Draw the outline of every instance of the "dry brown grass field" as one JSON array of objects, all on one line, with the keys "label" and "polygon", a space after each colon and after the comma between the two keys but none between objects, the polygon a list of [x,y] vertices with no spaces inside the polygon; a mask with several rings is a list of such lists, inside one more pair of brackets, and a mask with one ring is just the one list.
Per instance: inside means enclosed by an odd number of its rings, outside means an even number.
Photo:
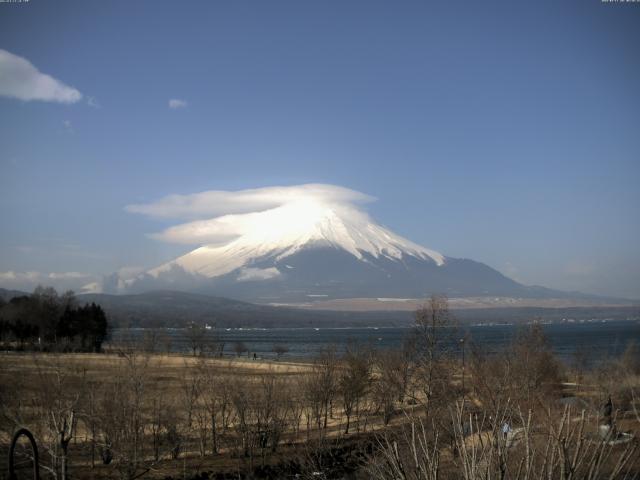
[{"label": "dry brown grass field", "polygon": [[[31,406],[36,398],[42,394],[43,376],[56,377],[61,373],[70,377],[64,388],[71,390],[82,390],[88,384],[100,384],[101,388],[113,381],[126,366],[128,359],[120,354],[71,354],[15,353],[0,353],[0,382],[6,407],[19,404],[22,409],[21,423],[28,426],[38,422],[38,412]],[[161,397],[166,409],[174,408],[184,401],[184,386],[205,368],[209,375],[248,380],[249,384],[257,382],[261,376],[282,379],[288,382],[310,371],[312,365],[301,363],[250,360],[246,358],[206,359],[191,356],[158,354],[131,354],[144,363],[145,387],[149,393],[145,403]],[[186,470],[193,472],[208,470],[233,471],[237,466],[223,453],[228,449],[220,448],[222,455],[203,457],[185,445],[182,461],[168,460],[158,462],[148,474],[147,478],[160,478]],[[70,456],[75,457],[72,469],[74,478],[93,478],[110,477],[110,468],[95,460],[93,469],[87,445],[90,441],[90,433],[85,422],[78,422]],[[7,458],[12,426],[4,424],[0,436],[0,478],[4,478],[7,466]],[[185,443],[190,444],[196,441],[189,437]]]},{"label": "dry brown grass field", "polygon": [[[234,473],[245,470],[248,462],[262,465],[283,463],[292,458],[302,458],[309,455],[304,443],[321,438],[324,443],[342,437],[344,426],[344,413],[335,399],[325,422],[322,412],[305,405],[305,385],[314,371],[313,363],[255,360],[244,357],[214,358],[133,352],[116,354],[11,352],[0,354],[0,380],[4,413],[0,442],[0,479],[6,472],[8,448],[12,433],[18,424],[29,427],[43,444],[56,441],[50,429],[42,428],[43,418],[50,414],[41,405],[55,402],[64,396],[65,409],[79,397],[74,409],[79,412],[98,407],[89,405],[91,397],[96,397],[96,404],[114,392],[120,382],[134,379],[131,388],[141,387],[141,396],[132,400],[146,423],[153,423],[156,405],[175,416],[173,420],[180,431],[180,451],[174,456],[169,445],[164,445],[156,460],[151,452],[138,459],[147,478],[162,478],[203,471]],[[232,409],[234,401],[241,404],[241,396],[248,402],[278,403],[266,406],[266,410],[282,410],[284,415],[292,416],[279,433],[279,449],[269,446],[269,459],[247,460],[246,455],[237,453],[243,441],[235,431],[238,427],[237,412],[228,414],[235,418],[219,419],[222,424],[215,456],[212,451],[209,412],[205,395],[213,378],[225,403],[221,408]],[[103,465],[99,452],[106,439],[92,440],[91,425],[85,415],[79,415],[69,448],[69,475],[73,478],[120,478],[122,472],[114,471],[114,464]],[[382,427],[382,419],[364,416],[365,405],[352,421],[352,433],[373,431]],[[141,443],[152,443],[153,427],[147,426],[141,429]],[[156,425],[165,435],[170,428],[166,425]],[[47,462],[47,456],[41,446],[41,462]],[[262,412],[252,411],[257,423]],[[204,440],[199,436],[201,428],[206,431]],[[389,423],[402,422],[400,417]],[[373,406],[366,405],[367,414]],[[318,420],[323,424],[315,430]],[[265,400],[265,394],[274,398]]]}]

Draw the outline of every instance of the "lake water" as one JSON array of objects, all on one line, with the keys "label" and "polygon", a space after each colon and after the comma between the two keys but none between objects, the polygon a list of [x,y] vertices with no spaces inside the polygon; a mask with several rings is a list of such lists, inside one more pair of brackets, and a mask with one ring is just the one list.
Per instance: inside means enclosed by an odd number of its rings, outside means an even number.
[{"label": "lake water", "polygon": [[[410,328],[386,327],[372,328],[362,328],[319,328],[233,329],[216,329],[216,333],[225,343],[225,355],[232,355],[237,342],[245,343],[250,353],[262,358],[274,358],[273,345],[284,345],[289,349],[284,358],[310,358],[323,348],[335,345],[338,351],[342,351],[350,340],[378,348],[399,348],[404,338],[411,332]],[[584,322],[545,324],[543,328],[553,350],[562,360],[569,362],[578,350],[586,353],[588,363],[598,363],[604,359],[620,355],[631,341],[640,346],[640,322],[636,320],[624,321],[608,321],[598,320]],[[450,349],[461,353],[459,339],[467,335],[471,341],[479,345],[486,351],[492,353],[498,352],[507,346],[519,330],[519,326],[499,324],[501,325],[480,325],[460,327],[456,332],[449,332],[450,342]],[[171,350],[176,351],[188,351],[188,345],[184,329],[167,329],[167,333],[171,338]],[[113,332],[112,341],[117,344],[126,334],[140,339],[144,334],[143,328],[129,331],[117,330]]]}]

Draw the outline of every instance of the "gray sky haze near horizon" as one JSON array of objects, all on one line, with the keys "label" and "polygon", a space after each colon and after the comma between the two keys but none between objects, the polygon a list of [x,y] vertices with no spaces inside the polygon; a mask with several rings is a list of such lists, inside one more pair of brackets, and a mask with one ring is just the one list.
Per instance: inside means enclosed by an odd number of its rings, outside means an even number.
[{"label": "gray sky haze near horizon", "polygon": [[0,3],[0,288],[23,288],[39,283],[75,288],[118,270],[125,276],[159,265],[195,247],[165,242],[149,235],[176,225],[175,219],[134,214],[127,206],[152,204],[167,196],[317,183],[339,186],[376,199],[362,205],[375,220],[410,240],[447,255],[481,261],[522,283],[640,300],[640,3],[609,3],[596,0],[521,2],[330,1],[218,2],[96,2],[31,0],[25,3]]}]

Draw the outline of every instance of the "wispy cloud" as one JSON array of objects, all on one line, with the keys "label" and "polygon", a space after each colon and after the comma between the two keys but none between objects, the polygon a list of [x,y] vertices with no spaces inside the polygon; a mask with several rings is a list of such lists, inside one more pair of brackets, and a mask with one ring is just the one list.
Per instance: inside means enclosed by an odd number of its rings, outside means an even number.
[{"label": "wispy cloud", "polygon": [[69,133],[74,133],[74,129],[72,124],[70,120],[64,120],[63,123],[64,126],[66,131]]},{"label": "wispy cloud", "polygon": [[27,101],[35,100],[66,103],[75,103],[82,99],[82,94],[76,89],[65,84],[49,75],[42,73],[26,59],[4,50],[0,49],[0,95]]},{"label": "wispy cloud", "polygon": [[185,100],[179,99],[171,99],[168,101],[168,105],[170,109],[176,109],[185,108],[189,105],[188,104]]},{"label": "wispy cloud", "polygon": [[519,277],[519,275],[520,271],[518,267],[508,260],[504,265],[503,269],[502,269],[504,274],[505,274],[512,279],[518,281],[518,282],[522,282]]},{"label": "wispy cloud", "polygon": [[227,242],[256,228],[272,229],[276,227],[270,223],[269,213],[275,209],[291,209],[304,217],[307,208],[320,205],[326,208],[342,209],[343,214],[352,215],[359,211],[357,205],[375,200],[371,196],[343,187],[326,184],[306,184],[282,187],[268,187],[236,191],[207,191],[189,195],[171,195],[152,203],[130,205],[125,207],[128,212],[145,214],[153,217],[192,220],[173,226],[151,236],[156,239],[172,243],[211,245]]},{"label": "wispy cloud", "polygon": [[37,285],[52,286],[58,290],[77,289],[94,277],[93,275],[79,272],[51,272],[51,273],[32,271],[23,272],[9,271],[0,272],[0,287],[10,289],[14,289],[26,291],[32,291]]},{"label": "wispy cloud", "polygon": [[95,97],[91,96],[88,96],[87,99],[87,104],[89,107],[96,108],[101,108],[101,106],[100,104]]},{"label": "wispy cloud", "polygon": [[145,272],[145,268],[140,266],[125,266],[120,268],[117,272],[121,279],[128,279],[133,278]]},{"label": "wispy cloud", "polygon": [[32,256],[37,254],[42,258],[53,256],[57,258],[65,258],[74,259],[78,258],[89,259],[105,259],[105,254],[88,249],[84,246],[72,243],[68,243],[65,239],[53,238],[42,238],[31,244],[22,244],[14,245],[13,248],[21,254]]}]

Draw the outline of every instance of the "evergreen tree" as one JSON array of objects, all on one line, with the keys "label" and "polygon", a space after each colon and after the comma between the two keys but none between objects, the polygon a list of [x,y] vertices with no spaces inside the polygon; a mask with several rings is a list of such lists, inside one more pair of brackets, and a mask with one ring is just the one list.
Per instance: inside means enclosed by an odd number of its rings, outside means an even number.
[{"label": "evergreen tree", "polygon": [[72,291],[65,292],[61,297],[53,288],[47,288],[38,286],[32,295],[15,297],[5,304],[0,304],[0,340],[11,335],[19,342],[21,347],[28,341],[41,347],[68,348],[84,351],[100,351],[108,333],[108,324],[105,312],[99,305],[93,303],[82,306],[77,306],[77,301]]}]

